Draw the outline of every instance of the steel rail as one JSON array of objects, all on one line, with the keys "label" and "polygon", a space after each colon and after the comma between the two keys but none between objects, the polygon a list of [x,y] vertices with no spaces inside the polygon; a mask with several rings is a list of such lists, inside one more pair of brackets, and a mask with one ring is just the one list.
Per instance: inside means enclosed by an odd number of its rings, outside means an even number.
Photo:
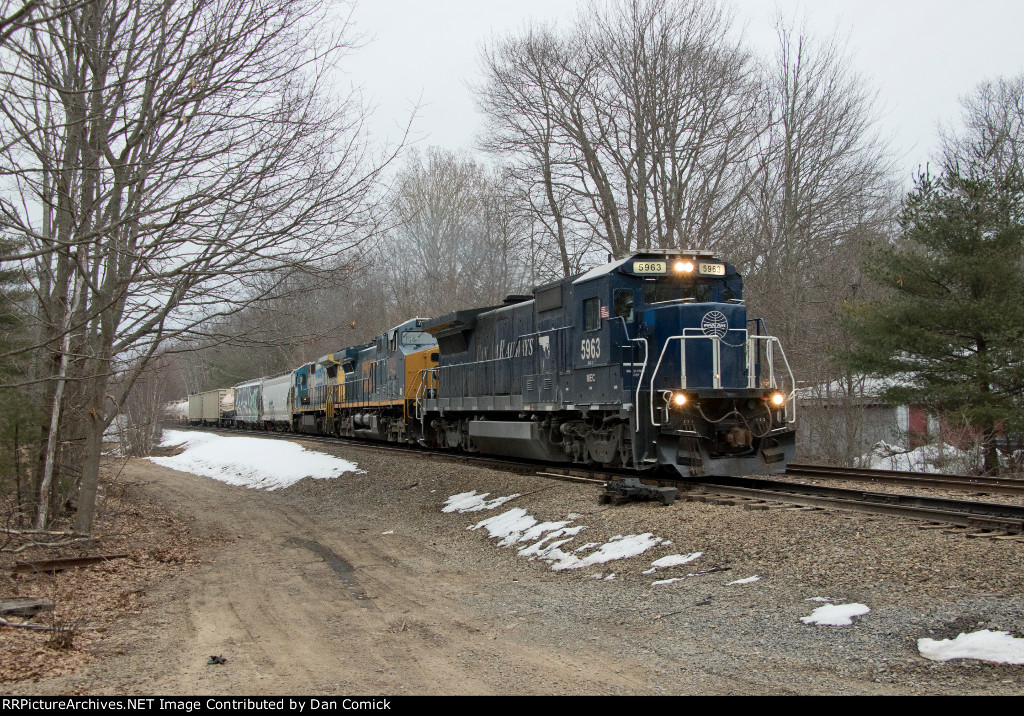
[{"label": "steel rail", "polygon": [[1024,533],[1024,507],[1007,504],[868,491],[801,484],[760,478],[715,477],[704,478],[693,484],[710,491],[739,497],[774,500],[800,505],[881,514],[946,523],[986,530],[999,530],[1016,534]]},{"label": "steel rail", "polygon": [[1009,478],[1001,478],[986,476],[971,476],[931,473],[921,473],[901,471],[860,468],[846,468],[793,463],[787,466],[785,474],[791,477],[813,478],[829,480],[841,480],[866,481],[920,487],[970,491],[1024,496],[1024,480]]}]

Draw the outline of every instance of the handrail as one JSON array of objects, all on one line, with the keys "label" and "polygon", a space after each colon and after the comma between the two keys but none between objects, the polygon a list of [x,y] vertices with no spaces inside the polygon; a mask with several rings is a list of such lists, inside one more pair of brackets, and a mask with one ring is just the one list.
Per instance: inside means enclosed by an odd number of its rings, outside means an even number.
[{"label": "handrail", "polygon": [[[640,405],[640,392],[642,388],[642,383],[649,359],[649,345],[646,338],[641,337],[639,338],[631,338],[630,341],[642,342],[645,350],[644,361],[640,375],[637,382],[636,393],[634,404],[634,409],[639,411]],[[640,428],[640,420],[637,418],[635,432],[639,434]],[[652,411],[653,411],[653,395],[651,401]],[[652,421],[653,419],[653,412],[652,413]]]},{"label": "handrail", "polygon": [[[757,389],[754,365],[757,361],[759,342],[764,342],[768,373],[769,389],[776,389],[778,385],[775,373],[775,362],[774,347],[778,348],[791,388],[785,402],[788,425],[796,422],[795,379],[779,339],[774,336],[751,335],[746,329],[732,329],[745,334],[745,339],[743,343],[748,380],[747,389]],[[649,380],[648,389],[650,396],[649,415],[652,426],[660,427],[663,423],[656,421],[654,406],[656,392],[654,384],[669,346],[674,341],[680,341],[680,389],[687,389],[686,341],[696,339],[712,340],[712,389],[721,389],[721,351],[722,337],[715,335],[692,335],[685,332],[692,329],[685,329],[682,335],[670,336],[666,339],[658,360]]]},{"label": "handrail", "polygon": [[416,418],[423,422],[425,412],[422,405],[423,400],[426,396],[425,393],[430,390],[430,386],[437,387],[437,372],[440,366],[436,366],[432,368],[426,368],[418,370],[418,382],[415,397]]},{"label": "handrail", "polygon": [[[660,427],[662,423],[656,422],[654,416],[654,391],[653,384],[659,370],[666,351],[670,343],[674,340],[682,340],[683,336],[672,336],[666,339],[657,363],[653,372],[652,372],[649,391],[650,395],[650,418],[652,426],[656,426]],[[685,379],[685,366],[684,364],[683,375]]]},{"label": "handrail", "polygon": [[[751,336],[750,343],[756,352],[756,345],[758,341],[764,341],[766,345],[765,355],[768,363],[769,381],[769,387],[773,389],[778,387],[775,377],[774,368],[775,364],[773,347],[777,347],[780,353],[782,361],[789,378],[791,388],[786,398],[787,424],[792,424],[796,422],[796,386],[795,379],[780,340],[774,336]],[[753,383],[754,377],[751,372],[748,381],[748,387],[755,387]]]},{"label": "handrail", "polygon": [[654,416],[654,397],[655,393],[654,382],[660,369],[662,361],[670,343],[676,340],[680,341],[680,389],[687,390],[686,340],[700,339],[712,341],[712,389],[721,389],[721,354],[720,347],[721,339],[717,334],[707,335],[684,335],[671,336],[667,338],[654,370],[651,375],[649,387],[650,399],[650,417],[652,426],[662,426],[661,422],[656,422]]}]

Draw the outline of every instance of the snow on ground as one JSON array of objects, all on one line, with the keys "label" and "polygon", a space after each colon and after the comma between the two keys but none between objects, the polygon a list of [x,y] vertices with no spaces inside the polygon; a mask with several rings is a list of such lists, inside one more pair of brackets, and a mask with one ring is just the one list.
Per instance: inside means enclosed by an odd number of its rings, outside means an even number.
[{"label": "snow on ground", "polygon": [[891,446],[883,441],[874,445],[870,454],[861,457],[861,465],[873,469],[912,471],[927,473],[951,473],[964,472],[972,465],[977,463],[975,457],[950,445],[942,444],[925,445],[908,452],[902,448]]},{"label": "snow on ground", "polygon": [[684,555],[679,554],[669,555],[656,560],[651,563],[651,568],[643,572],[643,574],[649,574],[653,573],[659,569],[663,569],[677,566],[691,562],[703,555],[702,551]]},{"label": "snow on ground", "polygon": [[252,437],[228,437],[202,432],[164,430],[162,446],[184,445],[184,451],[176,456],[147,458],[156,464],[173,469],[211,478],[233,485],[272,490],[289,486],[306,477],[317,479],[335,478],[346,472],[358,471],[355,463],[317,452],[307,450],[292,442]]},{"label": "snow on ground", "polygon": [[742,579],[735,580],[726,584],[726,586],[747,584],[759,581],[760,579],[759,575],[755,575],[750,577]]},{"label": "snow on ground", "polygon": [[1024,664],[1024,639],[1011,637],[1009,632],[982,630],[974,633],[962,633],[952,640],[933,640],[929,638],[922,638],[918,640],[919,651],[922,656],[933,661],[946,661],[954,659],[971,659],[1010,664]]},{"label": "snow on ground", "polygon": [[[562,549],[587,527],[583,525],[572,525],[572,520],[540,522],[521,508],[513,508],[501,514],[494,516],[466,528],[472,530],[486,529],[490,538],[499,540],[497,545],[507,547],[519,545],[516,549],[520,556],[548,562],[555,571],[583,568],[638,555],[665,541],[649,533],[634,535],[617,535],[602,543],[590,542],[579,547]],[[452,504],[471,493],[464,493],[447,498],[446,505]],[[496,498],[487,503],[496,506],[516,495],[505,498]]]},{"label": "snow on ground", "polygon": [[491,500],[486,499],[491,493],[479,494],[474,490],[469,492],[456,494],[447,499],[441,512],[448,513],[452,512],[465,513],[493,509],[519,496],[518,493],[507,496],[495,498]]},{"label": "snow on ground", "polygon": [[857,603],[835,605],[827,604],[817,608],[808,616],[801,617],[801,621],[807,624],[815,624],[831,626],[842,626],[852,624],[852,617],[864,615],[870,612],[870,608],[865,605]]}]

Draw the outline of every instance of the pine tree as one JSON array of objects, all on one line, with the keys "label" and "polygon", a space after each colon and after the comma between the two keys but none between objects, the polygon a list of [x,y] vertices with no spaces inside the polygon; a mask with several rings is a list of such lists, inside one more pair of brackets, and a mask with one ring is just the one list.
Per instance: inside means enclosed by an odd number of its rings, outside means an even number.
[{"label": "pine tree", "polygon": [[841,355],[848,368],[881,377],[896,379],[882,397],[895,404],[921,404],[936,412],[974,427],[981,436],[986,473],[998,472],[997,435],[1024,432],[1024,206],[1024,190],[1011,179],[994,179],[950,165],[939,177],[921,176],[904,202],[897,243],[872,252],[865,267],[867,275],[892,290],[888,299],[846,307],[846,323],[856,343]]},{"label": "pine tree", "polygon": [[[0,367],[0,501],[11,504],[9,497],[15,497],[16,513],[20,513],[27,505],[29,486],[25,480],[24,461],[21,448],[31,439],[29,425],[34,414],[23,383],[26,357],[23,351],[27,342],[24,314],[24,304],[28,294],[22,273],[19,269],[0,265]],[[13,242],[0,237],[0,256],[19,248]],[[12,515],[4,514],[5,519],[10,519]],[[20,524],[20,516],[14,519]]]}]

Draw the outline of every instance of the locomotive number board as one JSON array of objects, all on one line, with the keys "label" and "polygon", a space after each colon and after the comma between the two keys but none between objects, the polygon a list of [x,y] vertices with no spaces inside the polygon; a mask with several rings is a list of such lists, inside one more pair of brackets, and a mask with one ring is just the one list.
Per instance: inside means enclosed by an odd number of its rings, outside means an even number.
[{"label": "locomotive number board", "polygon": [[698,263],[698,271],[700,275],[725,276],[725,268],[724,264]]},{"label": "locomotive number board", "polygon": [[637,261],[633,263],[633,272],[639,274],[665,274],[667,271],[667,262],[663,261]]}]

